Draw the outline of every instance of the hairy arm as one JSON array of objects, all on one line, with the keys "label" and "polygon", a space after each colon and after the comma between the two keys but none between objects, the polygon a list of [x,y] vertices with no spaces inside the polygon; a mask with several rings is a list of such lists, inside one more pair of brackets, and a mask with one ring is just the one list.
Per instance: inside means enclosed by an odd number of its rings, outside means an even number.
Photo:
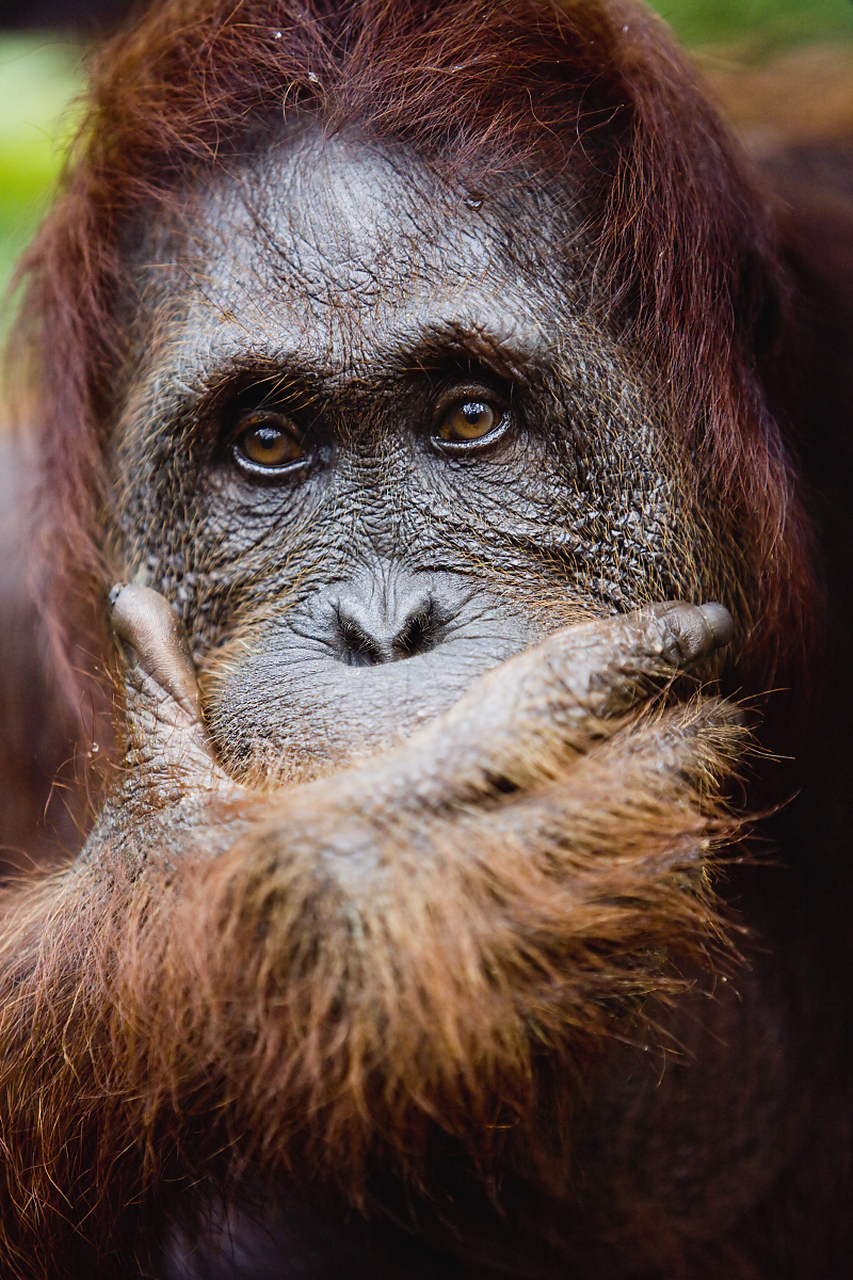
[{"label": "hairy arm", "polygon": [[[570,1113],[577,1065],[615,1034],[635,1027],[646,994],[676,989],[678,956],[698,957],[720,934],[708,881],[713,847],[727,832],[717,795],[744,741],[737,713],[717,699],[652,699],[681,669],[700,662],[727,640],[727,615],[717,606],[664,605],[559,632],[478,680],[457,704],[395,751],[323,780],[282,791],[249,792],[222,772],[210,749],[199,713],[194,671],[175,617],[162,597],[136,586],[116,595],[112,622],[126,654],[126,768],[79,861],[53,877],[9,894],[3,938],[3,1140],[6,1151],[5,1264],[10,1275],[85,1274],[85,1239],[123,1266],[120,1242],[169,1205],[173,1187],[238,1168],[285,1179],[308,1169],[359,1197],[371,1161],[423,1180],[430,1132],[437,1126],[486,1163],[497,1132],[511,1125],[514,1143],[534,1162],[542,1130]],[[547,1077],[566,1081],[549,1097],[539,1069],[544,1058],[572,1068]]]}]

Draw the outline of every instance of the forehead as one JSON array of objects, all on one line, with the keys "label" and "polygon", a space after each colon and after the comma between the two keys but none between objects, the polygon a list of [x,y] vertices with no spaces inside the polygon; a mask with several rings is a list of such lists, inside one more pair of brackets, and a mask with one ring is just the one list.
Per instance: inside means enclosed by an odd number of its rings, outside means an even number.
[{"label": "forehead", "polygon": [[[215,347],[219,357],[242,351],[275,360],[280,352],[300,363],[323,363],[331,374],[395,349],[403,350],[454,327],[509,345],[540,345],[542,312],[532,264],[516,248],[525,241],[523,221],[536,222],[521,191],[509,192],[517,212],[509,232],[506,200],[473,198],[464,185],[442,179],[409,156],[352,138],[324,137],[318,127],[304,127],[218,178],[203,195],[196,195],[190,215],[193,236],[183,239],[179,278],[181,350],[188,355],[187,343],[198,352]],[[170,308],[154,307],[160,319]]]}]

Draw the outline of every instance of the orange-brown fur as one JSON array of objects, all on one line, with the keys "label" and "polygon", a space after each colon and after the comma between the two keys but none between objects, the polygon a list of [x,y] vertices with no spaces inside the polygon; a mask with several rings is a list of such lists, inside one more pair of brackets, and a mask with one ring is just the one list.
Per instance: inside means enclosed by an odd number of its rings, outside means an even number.
[{"label": "orange-brown fur", "polygon": [[[289,790],[258,790],[205,809],[192,768],[138,789],[126,804],[135,821],[92,845],[89,858],[6,892],[0,955],[4,1193],[0,1217],[0,1264],[11,1277],[128,1275],[176,1190],[239,1198],[243,1186],[299,1185],[307,1176],[362,1208],[372,1203],[377,1173],[434,1196],[444,1150],[462,1151],[496,1201],[505,1175],[573,1205],[575,1120],[615,1052],[680,1047],[678,1015],[665,1027],[667,1002],[688,1009],[699,971],[728,977],[738,928],[717,895],[715,880],[736,827],[718,793],[735,782],[743,731],[717,702],[700,695],[676,708],[662,703],[570,743],[533,728],[516,744],[503,781],[526,791],[524,805],[486,778],[447,806],[407,799],[403,784],[367,816],[346,807],[358,770]],[[123,332],[113,319],[122,280],[120,229],[130,209],[179,198],[184,178],[241,145],[243,130],[288,95],[318,105],[309,70],[325,87],[319,105],[333,123],[354,117],[380,138],[402,138],[440,164],[466,169],[573,168],[596,251],[596,299],[608,327],[655,370],[656,388],[697,459],[695,480],[719,541],[738,561],[713,567],[740,608],[737,661],[723,674],[725,693],[762,694],[777,679],[802,689],[814,646],[815,587],[810,532],[750,344],[769,283],[786,290],[765,211],[716,119],[654,21],[621,4],[540,5],[503,3],[487,14],[472,4],[362,3],[363,29],[342,65],[297,12],[280,48],[265,39],[274,0],[241,5],[165,3],[107,49],[96,69],[92,114],[59,203],[30,256],[30,344],[41,385],[53,627],[69,688],[100,674],[107,642],[101,618],[110,572],[101,548],[101,450],[110,425],[111,382],[122,378]],[[773,1228],[714,1227],[708,1252],[700,1228],[649,1225],[637,1198],[628,1237],[643,1242],[635,1272],[594,1262],[584,1275],[771,1276]],[[365,883],[350,884],[334,853],[335,839],[364,821],[380,856]],[[581,103],[595,91],[612,128],[587,134]],[[553,93],[531,114],[529,79],[540,71]],[[458,94],[443,92],[450,66],[469,66]],[[779,401],[797,402],[774,369],[764,375]],[[839,1156],[830,1142],[816,1144],[815,1168]],[[359,766],[375,772],[378,797],[387,779],[382,759]],[[722,1002],[720,1041],[729,1034],[732,1005]],[[494,814],[506,814],[496,861]],[[708,159],[704,173],[692,166],[694,148]],[[798,1183],[778,1204],[799,1203]],[[464,125],[464,147],[446,143]]]}]

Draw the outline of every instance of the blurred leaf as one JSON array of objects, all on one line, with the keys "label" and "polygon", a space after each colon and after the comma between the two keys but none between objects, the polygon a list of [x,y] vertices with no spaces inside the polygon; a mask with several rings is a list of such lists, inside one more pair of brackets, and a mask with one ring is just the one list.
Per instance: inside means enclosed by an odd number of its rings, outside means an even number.
[{"label": "blurred leaf", "polygon": [[81,88],[79,46],[58,35],[41,33],[0,35],[0,290],[4,290],[16,260],[36,228],[49,199],[50,190],[60,167],[63,148],[73,127],[73,101]]},{"label": "blurred leaf", "polygon": [[825,40],[837,36],[853,37],[853,3],[849,0],[656,0],[654,6],[671,25],[684,43],[690,46],[736,42],[744,53],[763,54],[791,44],[809,40]]}]

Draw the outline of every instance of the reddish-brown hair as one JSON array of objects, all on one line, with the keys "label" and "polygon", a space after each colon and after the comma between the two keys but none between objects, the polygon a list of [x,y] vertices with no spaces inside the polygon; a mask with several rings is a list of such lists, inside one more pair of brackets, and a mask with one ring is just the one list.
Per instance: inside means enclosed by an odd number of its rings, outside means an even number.
[{"label": "reddish-brown hair", "polygon": [[[350,922],[334,876],[315,881],[313,826],[299,845],[300,802],[314,824],[325,805],[297,790],[260,798],[245,818],[258,829],[214,859],[209,831],[183,863],[153,846],[145,872],[121,877],[120,831],[106,832],[106,866],[90,860],[12,899],[5,925],[6,1165],[7,1221],[0,1254],[22,1274],[55,1274],[87,1232],[98,1251],[122,1214],[145,1216],[148,1191],[161,1198],[245,1157],[279,1175],[304,1127],[351,1199],[360,1196],[376,1144],[417,1179],[431,1122],[488,1156],[506,1133],[496,1099],[541,1132],[572,1098],[586,1040],[607,1042],[623,995],[629,1016],[646,993],[674,990],[665,956],[700,956],[720,928],[707,892],[704,850],[721,829],[699,794],[627,738],[610,772],[593,753],[549,782],[541,844],[506,839],[496,861],[491,826],[464,818],[462,857],[438,835],[428,858],[387,818],[388,893],[371,897],[359,918],[378,949],[366,962],[348,945]],[[332,129],[347,125],[406,146],[467,183],[504,174],[567,183],[584,225],[598,316],[643,368],[696,461],[697,486],[718,546],[733,551],[730,581],[752,679],[764,681],[799,653],[808,609],[808,559],[783,447],[755,371],[755,347],[778,276],[761,209],[725,132],[655,18],[618,0],[165,0],[109,45],[96,64],[90,113],[70,163],[63,194],[29,256],[25,338],[36,358],[56,615],[79,644],[96,634],[107,570],[100,557],[102,457],[126,360],[121,312],[128,231],[179,200],[182,190],[281,128],[281,107],[311,109]],[[561,1072],[553,1109],[540,1108],[536,1071],[544,1047]],[[704,747],[703,775],[725,771],[729,750]],[[555,861],[549,831],[574,831]],[[618,776],[626,804],[613,805],[612,777]]]},{"label": "reddish-brown hair", "polygon": [[128,226],[173,200],[186,184],[281,126],[282,108],[309,107],[333,128],[354,124],[372,136],[404,143],[429,160],[468,176],[508,172],[569,178],[592,247],[589,267],[604,320],[658,381],[657,389],[698,463],[699,502],[723,514],[722,544],[739,548],[734,602],[743,630],[742,682],[768,685],[800,653],[810,592],[805,537],[780,438],[755,375],[755,344],[778,277],[763,214],[730,140],[659,21],[622,0],[495,0],[236,0],[165,0],[107,46],[94,65],[90,111],[69,163],[63,194],[28,256],[25,338],[35,356],[51,532],[49,554],[62,646],[69,650],[69,619],[77,618],[78,639],[92,634],[105,583],[97,545],[102,442],[115,408],[113,389],[125,355],[115,309],[122,292],[122,238]]}]

